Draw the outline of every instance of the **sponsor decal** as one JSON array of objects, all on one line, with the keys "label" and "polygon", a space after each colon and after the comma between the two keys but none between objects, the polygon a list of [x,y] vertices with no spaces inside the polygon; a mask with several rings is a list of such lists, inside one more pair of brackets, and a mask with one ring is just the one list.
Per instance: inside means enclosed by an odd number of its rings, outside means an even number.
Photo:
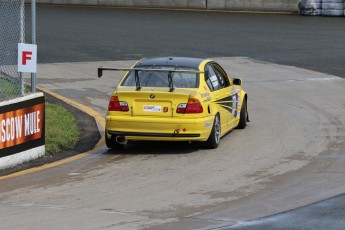
[{"label": "sponsor decal", "polygon": [[237,118],[240,116],[241,98],[241,91],[239,87],[237,86],[230,88],[230,93],[232,94],[228,97],[221,99],[215,102],[217,103],[225,109],[229,111],[233,116]]},{"label": "sponsor decal", "polygon": [[241,103],[240,104],[241,100],[241,91],[239,87],[237,86],[236,85],[237,97],[237,108],[236,117],[237,119],[240,115],[240,109],[241,111],[240,107]]},{"label": "sponsor decal", "polygon": [[[1,108],[0,115],[0,157],[8,156],[9,155],[35,147],[39,146],[44,144],[44,117],[45,115],[44,98],[37,98],[27,102],[23,102],[12,105],[7,106],[10,109],[6,109],[6,106]],[[32,104],[32,101],[39,101],[41,102]],[[30,104],[30,101],[32,105],[25,107],[25,104]]]},{"label": "sponsor decal", "polygon": [[202,98],[209,97],[210,97],[210,93],[208,92],[200,94]]},{"label": "sponsor decal", "polygon": [[162,110],[161,106],[148,105],[144,105],[143,107],[143,111],[146,112],[161,112]]},{"label": "sponsor decal", "polygon": [[232,115],[236,117],[237,113],[236,115],[237,111],[237,94],[233,94],[232,97]]},{"label": "sponsor decal", "polygon": [[127,102],[123,102],[121,101],[119,103],[121,108],[122,107],[127,107],[128,106]]},{"label": "sponsor decal", "polygon": [[207,122],[204,124],[204,128],[207,128],[211,126],[212,124],[212,122]]},{"label": "sponsor decal", "polygon": [[42,104],[37,105],[22,109],[1,114],[0,115],[0,132],[1,136],[0,141],[0,149],[2,149],[40,138],[42,137],[42,124],[44,112],[44,105]]},{"label": "sponsor decal", "polygon": [[202,102],[205,103],[206,103],[211,101],[211,97],[209,97]]}]

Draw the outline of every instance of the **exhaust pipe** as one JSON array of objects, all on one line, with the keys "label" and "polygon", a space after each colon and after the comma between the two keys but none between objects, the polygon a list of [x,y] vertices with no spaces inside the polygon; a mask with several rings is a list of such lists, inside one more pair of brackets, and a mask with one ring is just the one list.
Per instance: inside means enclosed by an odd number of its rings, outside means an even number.
[{"label": "exhaust pipe", "polygon": [[125,139],[125,136],[117,136],[115,139],[116,142],[123,145],[127,144],[128,140]]}]

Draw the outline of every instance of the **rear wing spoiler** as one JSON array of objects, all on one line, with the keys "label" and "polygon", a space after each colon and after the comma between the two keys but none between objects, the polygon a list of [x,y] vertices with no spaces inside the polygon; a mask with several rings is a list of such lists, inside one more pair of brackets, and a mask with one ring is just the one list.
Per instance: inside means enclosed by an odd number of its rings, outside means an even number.
[{"label": "rear wing spoiler", "polygon": [[197,74],[204,73],[204,71],[200,71],[184,70],[166,69],[152,69],[134,68],[115,68],[99,67],[98,70],[98,76],[99,78],[103,76],[103,71],[128,71],[145,72],[166,72],[173,73],[175,72],[182,73]]},{"label": "rear wing spoiler", "polygon": [[170,92],[174,91],[175,88],[173,86],[173,74],[176,73],[182,73],[197,74],[204,73],[204,71],[181,70],[169,69],[153,69],[133,68],[115,68],[99,67],[98,70],[98,78],[102,77],[103,75],[103,71],[135,71],[136,90],[139,91],[141,88],[139,78],[139,72],[168,72],[168,77],[170,91],[169,89],[169,93]]}]

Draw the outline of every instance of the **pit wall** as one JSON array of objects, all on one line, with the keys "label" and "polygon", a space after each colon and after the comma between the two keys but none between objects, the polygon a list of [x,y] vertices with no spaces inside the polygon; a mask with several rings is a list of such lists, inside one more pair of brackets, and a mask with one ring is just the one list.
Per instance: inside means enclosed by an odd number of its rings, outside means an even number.
[{"label": "pit wall", "polygon": [[[298,12],[298,0],[35,0],[39,4],[54,4],[77,5],[102,6],[123,7],[133,7],[156,8],[172,8],[214,10],[225,10],[248,11],[261,11]],[[31,0],[26,0],[26,3],[31,3]]]}]

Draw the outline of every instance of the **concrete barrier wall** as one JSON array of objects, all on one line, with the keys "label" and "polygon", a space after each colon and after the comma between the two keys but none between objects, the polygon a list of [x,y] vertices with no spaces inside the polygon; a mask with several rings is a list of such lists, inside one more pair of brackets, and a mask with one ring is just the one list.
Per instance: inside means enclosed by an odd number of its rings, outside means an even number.
[{"label": "concrete barrier wall", "polygon": [[206,1],[204,0],[115,0],[111,1],[107,0],[99,0],[99,5],[106,5],[117,6],[138,7],[159,8],[186,8],[205,9],[206,7]]},{"label": "concrete barrier wall", "polygon": [[226,10],[240,10],[261,11],[278,11],[293,12],[297,12],[298,10],[298,4],[299,0],[209,0],[207,4],[207,8],[209,9]]},{"label": "concrete barrier wall", "polygon": [[[104,6],[125,7],[136,7],[159,8],[179,8],[202,9],[206,9],[206,0],[36,0],[37,3],[54,4],[58,4],[81,5],[93,5]],[[29,3],[32,1],[28,0],[27,2]]]},{"label": "concrete barrier wall", "polygon": [[[158,8],[176,8],[199,9],[222,10],[239,10],[262,11],[273,11],[294,12],[298,12],[298,0],[36,0],[37,3],[44,4],[56,4],[79,5],[109,6],[118,7],[135,7]],[[31,0],[26,0],[27,4],[31,2]]]}]

